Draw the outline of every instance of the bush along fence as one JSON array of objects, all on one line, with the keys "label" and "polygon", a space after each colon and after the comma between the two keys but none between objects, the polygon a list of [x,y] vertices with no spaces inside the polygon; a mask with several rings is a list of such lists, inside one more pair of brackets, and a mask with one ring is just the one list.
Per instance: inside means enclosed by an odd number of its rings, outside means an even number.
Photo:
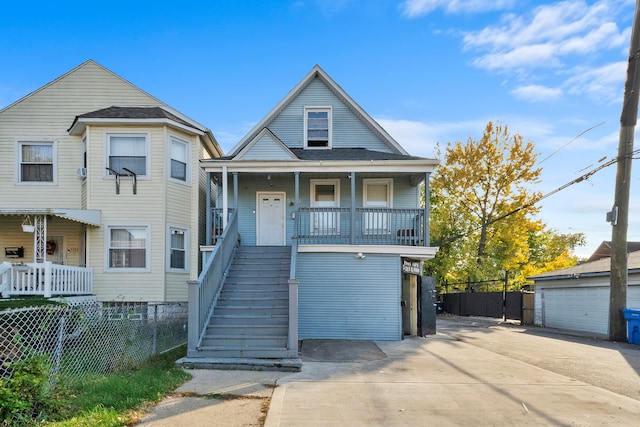
[{"label": "bush along fence", "polygon": [[186,343],[188,311],[186,303],[166,304],[144,304],[122,303],[107,305],[94,302],[87,304],[72,306],[46,306],[0,310],[0,378],[10,378],[18,362],[34,358],[44,359],[49,364],[52,382],[58,376],[80,381],[88,376],[121,371],[134,368],[155,354],[159,354]]}]

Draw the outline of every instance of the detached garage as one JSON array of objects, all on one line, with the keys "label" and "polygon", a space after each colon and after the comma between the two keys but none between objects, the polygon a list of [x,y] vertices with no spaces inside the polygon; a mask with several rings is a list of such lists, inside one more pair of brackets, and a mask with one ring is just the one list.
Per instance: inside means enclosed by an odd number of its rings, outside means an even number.
[{"label": "detached garage", "polygon": [[[541,274],[528,278],[534,280],[535,292],[535,325],[590,333],[596,336],[608,336],[610,272],[610,258],[606,257],[570,268]],[[629,253],[628,266],[628,276],[627,307],[640,308],[640,251]]]}]

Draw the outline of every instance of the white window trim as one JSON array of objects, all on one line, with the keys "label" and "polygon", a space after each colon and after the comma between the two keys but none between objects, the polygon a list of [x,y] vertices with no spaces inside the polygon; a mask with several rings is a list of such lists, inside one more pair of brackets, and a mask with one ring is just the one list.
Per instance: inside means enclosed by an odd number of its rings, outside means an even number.
[{"label": "white window trim", "polygon": [[[390,224],[390,215],[382,212],[367,212],[363,218],[363,233],[377,235],[391,233]],[[369,179],[363,179],[363,191],[362,204],[364,208],[368,208],[367,204],[368,198],[368,186],[385,184],[387,187],[387,209],[393,208],[393,178],[371,178]],[[380,227],[371,226],[370,224],[379,225]]]},{"label": "white window trim", "polygon": [[[105,272],[115,273],[150,272],[151,252],[151,224],[139,224],[131,223],[129,224],[107,224],[105,227],[104,250],[104,266]],[[146,241],[145,252],[145,268],[130,268],[110,267],[109,251],[110,249],[110,231],[115,228],[145,228],[146,232],[145,241]]]},{"label": "white window trim", "polygon": [[[322,150],[332,149],[332,106],[304,106],[304,124],[303,131],[304,149],[315,150],[315,149]],[[315,112],[315,111],[319,112],[324,111],[328,111],[328,141],[326,147],[310,147],[308,144],[308,131],[307,126],[308,116],[308,112]]]},{"label": "white window trim", "polygon": [[[190,266],[190,250],[189,252],[190,244],[190,238],[189,229],[186,227],[175,225],[167,225],[167,236],[166,259],[166,272],[187,273],[190,271],[189,264]],[[171,236],[174,231],[184,232],[184,242],[185,262],[185,266],[183,269],[175,268],[171,268]]]},{"label": "white window trim", "polygon": [[[335,216],[331,218],[330,213],[316,213],[312,212],[310,219],[310,234],[329,235],[340,235],[340,213],[335,214]],[[340,186],[341,184],[340,179],[310,179],[310,207],[316,207],[316,185],[334,185],[335,191],[335,204],[334,208],[340,208]],[[327,233],[320,227],[315,227],[315,225],[318,221],[323,222],[335,223],[335,232],[331,233]]]},{"label": "white window trim", "polygon": [[[25,185],[46,186],[57,185],[58,179],[57,141],[56,139],[38,138],[20,138],[15,141],[16,153],[15,159],[16,163],[15,172],[15,182],[19,185]],[[21,148],[23,144],[26,145],[52,145],[52,154],[53,164],[52,181],[22,181],[21,176],[21,169],[22,161],[21,163],[22,152]]]},{"label": "white window trim", "polygon": [[[167,176],[170,181],[180,184],[185,185],[191,185],[191,168],[192,146],[191,142],[172,134],[169,134],[168,141],[167,164]],[[174,140],[185,145],[186,147],[186,175],[185,180],[178,179],[171,176],[171,165],[172,157],[171,152],[172,144]]]},{"label": "white window trim", "polygon": [[380,184],[387,184],[387,208],[393,208],[393,178],[372,178],[370,179],[363,179],[363,196],[362,203],[363,207],[367,207],[368,195],[368,185],[373,184],[373,185]]},{"label": "white window trim", "polygon": [[110,136],[136,137],[143,136],[145,137],[146,147],[145,146],[146,175],[136,175],[137,179],[151,179],[151,170],[150,153],[151,137],[150,132],[139,131],[125,131],[111,130],[104,133],[104,160],[103,177],[107,179],[115,179],[115,176],[111,174],[106,168],[109,167],[110,143]]}]

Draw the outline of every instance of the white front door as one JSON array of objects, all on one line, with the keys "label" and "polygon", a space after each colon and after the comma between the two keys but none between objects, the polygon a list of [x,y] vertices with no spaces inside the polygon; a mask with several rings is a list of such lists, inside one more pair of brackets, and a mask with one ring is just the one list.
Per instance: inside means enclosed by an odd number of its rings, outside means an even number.
[{"label": "white front door", "polygon": [[283,246],[285,243],[285,211],[286,207],[285,203],[286,197],[286,193],[280,192],[257,192],[257,222],[256,226],[257,234],[257,245],[262,246]]}]

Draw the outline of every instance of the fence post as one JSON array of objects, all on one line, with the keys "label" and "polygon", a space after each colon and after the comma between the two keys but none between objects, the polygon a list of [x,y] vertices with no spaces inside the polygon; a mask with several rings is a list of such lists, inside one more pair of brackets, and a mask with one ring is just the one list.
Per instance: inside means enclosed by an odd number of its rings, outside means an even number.
[{"label": "fence post", "polygon": [[158,305],[154,303],[153,329],[152,346],[152,354],[157,354],[157,345],[158,323]]},{"label": "fence post", "polygon": [[56,346],[53,357],[53,363],[54,367],[53,372],[54,375],[58,374],[59,370],[59,367],[63,349],[63,340],[65,325],[65,312],[63,311],[59,321],[59,325],[58,330]]}]

